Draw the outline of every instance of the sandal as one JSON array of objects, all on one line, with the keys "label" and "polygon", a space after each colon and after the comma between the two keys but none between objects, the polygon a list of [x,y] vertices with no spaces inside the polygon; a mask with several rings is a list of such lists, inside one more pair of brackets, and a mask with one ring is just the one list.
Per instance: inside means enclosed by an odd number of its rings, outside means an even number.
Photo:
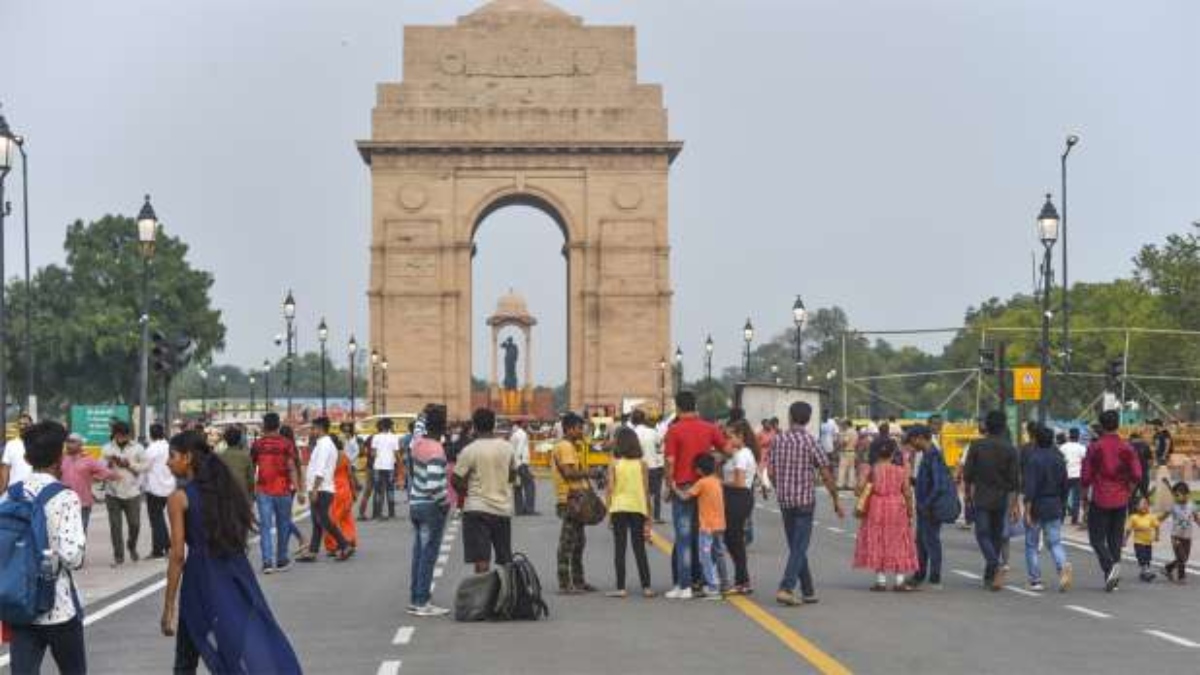
[{"label": "sandal", "polygon": [[883,584],[876,583],[871,586],[869,590],[873,592],[882,592],[887,590],[887,586]]},{"label": "sandal", "polygon": [[657,597],[657,593],[653,589],[645,588],[642,593],[644,598],[653,598]]},{"label": "sandal", "polygon": [[625,590],[613,590],[605,593],[605,597],[612,598],[621,599],[626,598],[628,594]]}]

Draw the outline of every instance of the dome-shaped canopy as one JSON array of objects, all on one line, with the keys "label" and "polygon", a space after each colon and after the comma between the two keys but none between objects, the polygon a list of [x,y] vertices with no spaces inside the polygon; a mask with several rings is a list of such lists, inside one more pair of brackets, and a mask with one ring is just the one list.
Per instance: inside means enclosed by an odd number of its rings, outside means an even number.
[{"label": "dome-shaped canopy", "polygon": [[487,326],[514,324],[528,326],[536,325],[537,321],[530,313],[525,299],[510,288],[508,293],[499,298],[495,313],[487,319]]},{"label": "dome-shaped canopy", "polygon": [[478,16],[502,14],[524,14],[565,17],[571,16],[566,12],[544,0],[493,0],[472,13],[473,16]]}]

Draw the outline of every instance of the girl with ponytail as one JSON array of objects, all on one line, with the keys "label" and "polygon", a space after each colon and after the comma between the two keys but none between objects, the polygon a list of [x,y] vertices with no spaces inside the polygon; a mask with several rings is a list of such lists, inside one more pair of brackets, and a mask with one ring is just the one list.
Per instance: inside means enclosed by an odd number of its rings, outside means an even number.
[{"label": "girl with ponytail", "polygon": [[169,468],[182,484],[168,499],[171,539],[166,595],[161,624],[163,635],[176,637],[174,673],[195,673],[202,657],[209,672],[220,673],[288,674],[301,672],[295,653],[270,611],[246,555],[247,540],[254,525],[248,498],[225,464],[214,454],[202,432],[186,431],[170,439]]}]

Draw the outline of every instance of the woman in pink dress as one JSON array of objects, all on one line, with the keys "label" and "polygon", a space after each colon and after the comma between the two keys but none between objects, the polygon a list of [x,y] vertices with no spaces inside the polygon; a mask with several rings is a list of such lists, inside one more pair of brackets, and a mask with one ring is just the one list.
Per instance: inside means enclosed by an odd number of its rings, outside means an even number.
[{"label": "woman in pink dress", "polygon": [[893,458],[899,450],[894,440],[888,440],[880,446],[876,462],[872,465],[868,481],[871,487],[866,513],[858,529],[854,559],[854,568],[875,570],[876,580],[871,591],[887,590],[887,573],[895,574],[895,591],[910,591],[914,588],[906,582],[905,575],[917,571],[919,567],[911,522],[914,511],[914,504],[907,467],[893,463]]}]

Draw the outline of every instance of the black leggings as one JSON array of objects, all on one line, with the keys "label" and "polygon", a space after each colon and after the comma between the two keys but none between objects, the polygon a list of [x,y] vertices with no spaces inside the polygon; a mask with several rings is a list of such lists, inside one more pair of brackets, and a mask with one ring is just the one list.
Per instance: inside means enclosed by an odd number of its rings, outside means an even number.
[{"label": "black leggings", "polygon": [[627,536],[632,545],[641,584],[644,590],[650,588],[651,581],[646,551],[646,545],[644,531],[646,517],[640,513],[619,512],[611,514],[611,522],[614,530],[615,546],[615,561],[617,588],[621,590],[625,590],[626,572],[626,542]]},{"label": "black leggings", "polygon": [[746,545],[746,525],[753,507],[753,493],[751,489],[724,486],[723,492],[725,509],[726,528],[724,536],[725,543],[735,567],[735,584],[741,586],[749,585]]}]

